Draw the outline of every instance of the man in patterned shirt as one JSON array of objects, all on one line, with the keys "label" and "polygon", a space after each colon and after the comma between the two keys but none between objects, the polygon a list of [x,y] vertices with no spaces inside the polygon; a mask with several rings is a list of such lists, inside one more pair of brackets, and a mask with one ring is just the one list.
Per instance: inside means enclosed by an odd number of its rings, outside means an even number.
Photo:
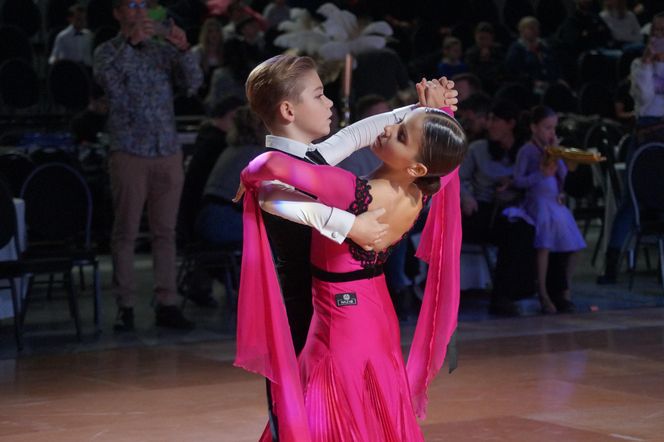
[{"label": "man in patterned shirt", "polygon": [[95,78],[108,96],[109,112],[107,127],[110,137],[109,170],[115,216],[111,243],[113,264],[113,288],[119,308],[118,321],[114,329],[121,331],[132,331],[134,327],[133,308],[135,301],[134,248],[143,208],[146,203],[152,240],[152,249],[154,265],[154,290],[157,303],[156,325],[180,329],[191,329],[194,325],[184,317],[176,305],[175,260],[175,228],[177,212],[183,181],[182,153],[177,140],[173,107],[174,86],[179,86],[191,94],[195,93],[202,83],[202,73],[186,39],[184,31],[170,22],[156,22],[148,18],[146,0],[113,0],[113,14],[121,26],[118,36],[99,46],[95,52],[93,65]]}]

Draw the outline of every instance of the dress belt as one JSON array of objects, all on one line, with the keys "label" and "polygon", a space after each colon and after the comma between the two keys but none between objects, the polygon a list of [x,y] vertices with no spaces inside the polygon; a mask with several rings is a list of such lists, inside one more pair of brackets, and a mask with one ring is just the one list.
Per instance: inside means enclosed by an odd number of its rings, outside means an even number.
[{"label": "dress belt", "polygon": [[312,276],[319,280],[326,282],[346,282],[373,278],[383,274],[383,266],[380,265],[355,271],[339,273],[325,271],[311,264]]}]

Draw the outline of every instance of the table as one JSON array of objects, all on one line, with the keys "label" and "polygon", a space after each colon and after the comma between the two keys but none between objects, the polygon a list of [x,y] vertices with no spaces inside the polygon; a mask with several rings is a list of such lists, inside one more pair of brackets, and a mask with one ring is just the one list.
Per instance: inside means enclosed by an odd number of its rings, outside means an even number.
[{"label": "table", "polygon": [[[19,251],[25,250],[26,244],[25,209],[25,202],[21,199],[13,199],[16,214],[17,228],[17,236],[8,243],[4,248],[0,249],[0,260],[17,259],[16,250],[14,241],[18,240]],[[0,289],[0,319],[13,317],[13,312],[11,298],[11,291],[8,289]],[[20,278],[15,281],[22,296],[25,296],[26,285]]]}]

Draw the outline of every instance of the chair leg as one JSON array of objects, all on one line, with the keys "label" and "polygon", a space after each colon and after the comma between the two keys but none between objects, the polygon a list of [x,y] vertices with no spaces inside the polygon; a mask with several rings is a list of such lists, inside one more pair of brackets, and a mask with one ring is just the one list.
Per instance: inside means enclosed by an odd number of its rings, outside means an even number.
[{"label": "chair leg", "polygon": [[636,241],[634,247],[630,252],[631,256],[630,257],[630,274],[629,283],[628,287],[630,292],[632,290],[635,276],[638,257],[638,252],[640,244],[641,236],[640,234],[636,236]]},{"label": "chair leg", "polygon": [[101,317],[101,290],[99,270],[99,262],[95,259],[93,263],[93,274],[94,306],[94,319],[95,333],[101,333],[100,319]]},{"label": "chair leg", "polygon": [[76,286],[70,270],[70,272],[64,275],[65,284],[67,285],[70,311],[71,315],[74,320],[75,324],[77,338],[80,342],[82,336],[81,331],[78,303],[77,299]]},{"label": "chair leg", "polygon": [[78,265],[79,275],[79,281],[81,290],[85,291],[86,290],[85,277],[82,263]]},{"label": "chair leg", "polygon": [[664,290],[664,237],[660,237],[658,240],[659,256],[659,265],[660,275],[662,287]]},{"label": "chair leg", "polygon": [[652,268],[651,262],[649,249],[646,247],[644,247],[643,250],[645,258],[647,270],[651,272]]},{"label": "chair leg", "polygon": [[28,282],[26,290],[25,298],[21,304],[20,313],[20,327],[23,328],[26,314],[27,312],[30,299],[32,292],[33,285],[34,281],[34,275],[30,274],[28,277]]},{"label": "chair leg", "polygon": [[589,218],[587,218],[585,222],[583,231],[583,235],[584,239],[586,237],[591,223],[591,219]]},{"label": "chair leg", "polygon": [[23,347],[23,340],[22,325],[21,310],[19,302],[19,297],[20,295],[17,290],[16,283],[14,278],[10,278],[12,305],[14,317],[14,321],[15,337],[16,341],[17,351],[22,351]]},{"label": "chair leg", "polygon": [[194,261],[190,256],[185,256],[178,270],[176,278],[176,285],[177,289],[182,297],[182,301],[180,307],[183,311],[185,307],[188,300],[188,292],[186,283],[187,277],[191,272],[195,266]]},{"label": "chair leg", "polygon": [[481,245],[483,255],[486,262],[487,267],[491,281],[492,285],[493,284],[494,274],[494,267],[492,259],[490,255],[488,247],[485,243]]},{"label": "chair leg", "polygon": [[602,224],[599,237],[595,246],[592,258],[591,263],[594,266],[596,262],[601,244],[603,239],[604,231],[603,225]]},{"label": "chair leg", "polygon": [[54,275],[52,274],[50,274],[48,284],[46,297],[48,301],[52,300],[52,291],[54,280]]}]

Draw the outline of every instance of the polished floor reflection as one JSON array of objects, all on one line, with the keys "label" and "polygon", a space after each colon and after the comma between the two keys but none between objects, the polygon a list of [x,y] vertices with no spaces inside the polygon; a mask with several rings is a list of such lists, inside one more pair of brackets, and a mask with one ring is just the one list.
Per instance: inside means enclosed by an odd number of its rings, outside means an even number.
[{"label": "polished floor reflection", "polygon": [[[645,309],[469,322],[461,323],[459,346],[459,369],[452,374],[441,373],[431,387],[429,417],[422,425],[428,441],[664,441],[664,308]],[[256,441],[265,421],[264,381],[231,366],[234,344],[230,339],[154,346],[147,345],[65,354],[42,355],[0,360],[0,441]],[[407,346],[410,329],[403,334]]]}]

